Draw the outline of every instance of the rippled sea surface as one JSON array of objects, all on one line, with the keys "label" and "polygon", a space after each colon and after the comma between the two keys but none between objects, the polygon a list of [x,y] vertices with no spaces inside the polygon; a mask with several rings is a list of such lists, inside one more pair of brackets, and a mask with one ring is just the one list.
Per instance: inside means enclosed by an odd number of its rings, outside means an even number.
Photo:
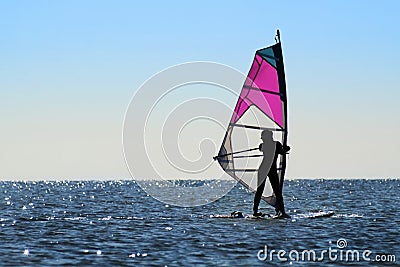
[{"label": "rippled sea surface", "polygon": [[[158,201],[149,196],[133,181],[27,182],[0,182],[0,266],[225,266],[272,266],[279,265],[298,266],[324,266],[328,263],[335,266],[353,266],[378,265],[393,266],[400,263],[400,219],[399,204],[400,180],[294,180],[285,182],[284,195],[287,209],[293,218],[276,220],[224,219],[210,218],[211,214],[227,214],[237,209],[246,213],[251,213],[253,195],[238,185],[224,197],[208,205],[189,208],[174,207]],[[319,210],[334,210],[335,216],[328,218],[308,219],[300,216]],[[313,250],[316,254],[315,262],[310,262],[303,250]],[[272,209],[262,202],[261,211],[272,213]],[[349,250],[359,252],[359,261],[348,254]],[[362,254],[366,249],[372,251],[366,257],[370,262],[363,259]],[[389,261],[385,263],[375,261],[377,255]],[[278,250],[286,252],[279,260]],[[321,256],[323,250],[328,251]]]}]

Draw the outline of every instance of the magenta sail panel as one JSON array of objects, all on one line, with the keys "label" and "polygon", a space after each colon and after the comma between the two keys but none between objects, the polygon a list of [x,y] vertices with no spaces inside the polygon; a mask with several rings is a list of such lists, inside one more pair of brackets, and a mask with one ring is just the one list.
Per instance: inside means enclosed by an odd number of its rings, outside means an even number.
[{"label": "magenta sail panel", "polygon": [[261,57],[256,55],[241,92],[230,123],[236,123],[243,115],[247,111],[251,105],[254,105],[281,127],[283,127],[283,109],[280,96],[278,76],[277,70]]},{"label": "magenta sail panel", "polygon": [[261,63],[255,77],[250,77],[254,82],[253,88],[254,87],[256,87],[261,89],[279,93],[279,88],[278,75],[276,69],[258,55],[256,55],[256,60]]}]

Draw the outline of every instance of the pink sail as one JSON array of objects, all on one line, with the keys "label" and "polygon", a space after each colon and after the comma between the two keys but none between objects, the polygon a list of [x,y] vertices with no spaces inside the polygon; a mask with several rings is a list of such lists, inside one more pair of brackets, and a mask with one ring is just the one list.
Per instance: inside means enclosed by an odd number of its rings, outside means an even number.
[{"label": "pink sail", "polygon": [[256,54],[251,68],[240,95],[231,120],[231,123],[236,123],[249,108],[253,104],[274,121],[281,127],[283,127],[283,117],[281,97],[280,98],[278,75],[277,71],[273,66],[260,56]]}]

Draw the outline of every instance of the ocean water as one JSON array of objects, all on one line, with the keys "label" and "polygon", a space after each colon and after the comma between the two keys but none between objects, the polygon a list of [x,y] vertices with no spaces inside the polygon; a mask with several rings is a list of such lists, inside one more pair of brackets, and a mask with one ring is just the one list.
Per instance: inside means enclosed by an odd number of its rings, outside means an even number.
[{"label": "ocean water", "polygon": [[[298,266],[333,266],[394,266],[400,263],[400,219],[399,204],[400,180],[294,180],[285,182],[284,193],[285,203],[292,219],[253,220],[247,219],[222,219],[210,218],[211,214],[228,214],[232,211],[239,210],[245,213],[251,213],[253,195],[238,184],[225,197],[207,205],[188,208],[174,207],[158,201],[149,196],[133,181],[25,182],[0,182],[0,266],[273,266],[277,265]],[[334,210],[335,216],[328,218],[308,219],[301,216],[319,210]],[[262,202],[261,211],[273,213],[272,209]],[[313,254],[303,251],[313,251],[317,255],[313,262]],[[386,263],[377,261],[377,256]],[[356,250],[359,256],[357,261]]]}]

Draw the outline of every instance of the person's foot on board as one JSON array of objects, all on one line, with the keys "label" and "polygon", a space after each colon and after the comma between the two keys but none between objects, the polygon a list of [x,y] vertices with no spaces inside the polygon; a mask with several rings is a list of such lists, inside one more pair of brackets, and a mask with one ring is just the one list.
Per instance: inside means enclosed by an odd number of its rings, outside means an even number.
[{"label": "person's foot on board", "polygon": [[256,217],[263,217],[264,215],[264,214],[260,212],[257,212],[253,213],[253,216]]}]

